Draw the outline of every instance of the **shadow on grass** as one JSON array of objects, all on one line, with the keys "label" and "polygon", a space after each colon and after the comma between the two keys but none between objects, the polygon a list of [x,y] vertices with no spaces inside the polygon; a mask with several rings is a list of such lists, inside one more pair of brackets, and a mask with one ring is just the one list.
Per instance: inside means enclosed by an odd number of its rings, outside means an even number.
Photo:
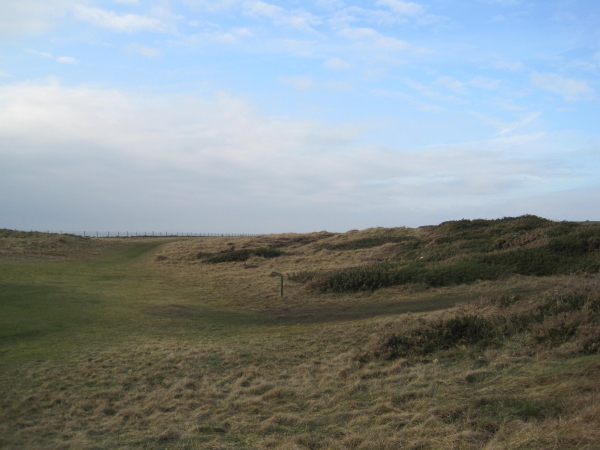
[{"label": "shadow on grass", "polygon": [[410,301],[392,301],[375,305],[359,305],[346,307],[340,306],[332,306],[317,308],[288,308],[284,307],[269,310],[265,315],[264,323],[269,325],[288,324],[305,324],[356,320],[375,317],[379,316],[426,312],[447,309],[452,307],[459,303],[475,300],[478,296],[477,294],[463,295],[459,296],[451,295],[437,295],[429,298]]}]

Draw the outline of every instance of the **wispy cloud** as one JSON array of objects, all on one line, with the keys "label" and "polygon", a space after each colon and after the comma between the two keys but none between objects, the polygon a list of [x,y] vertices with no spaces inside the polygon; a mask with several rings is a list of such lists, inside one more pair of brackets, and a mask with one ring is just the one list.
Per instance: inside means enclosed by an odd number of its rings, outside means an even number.
[{"label": "wispy cloud", "polygon": [[464,83],[449,76],[443,76],[436,79],[436,84],[447,88],[459,93],[465,93],[465,87]]},{"label": "wispy cloud", "polygon": [[57,57],[56,60],[58,62],[66,64],[74,64],[78,62],[79,61],[75,58],[66,56],[61,56],[63,57]]},{"label": "wispy cloud", "polygon": [[124,47],[124,51],[128,53],[132,53],[140,55],[149,58],[153,58],[161,56],[162,52],[158,49],[135,43],[130,43],[132,44],[128,44]]},{"label": "wispy cloud", "polygon": [[312,25],[320,23],[320,19],[312,14],[298,9],[291,11],[286,10],[282,7],[257,0],[245,1],[242,5],[244,14],[253,17],[261,17],[271,19],[274,24],[285,26],[302,30],[309,30],[314,32]]},{"label": "wispy cloud", "polygon": [[389,7],[391,10],[397,13],[410,16],[424,13],[425,11],[423,6],[419,4],[411,2],[407,2],[399,0],[377,0],[375,4],[377,5]]},{"label": "wispy cloud", "polygon": [[291,76],[287,77],[279,77],[279,81],[284,84],[289,85],[295,88],[295,89],[304,90],[314,87],[314,81],[312,77],[308,76]]},{"label": "wispy cloud", "polygon": [[484,122],[497,128],[498,130],[497,135],[502,135],[507,134],[530,123],[538,117],[541,116],[541,113],[537,112],[528,115],[519,121],[507,123],[499,120],[476,112],[472,112],[473,115],[479,118]]},{"label": "wispy cloud", "polygon": [[426,97],[433,98],[441,100],[459,102],[465,102],[459,98],[455,96],[451,96],[445,95],[440,93],[423,83],[407,78],[403,80],[406,85],[416,90]]},{"label": "wispy cloud", "polygon": [[367,28],[347,27],[338,31],[339,35],[352,40],[366,42],[373,48],[388,50],[405,50],[411,47],[407,42],[391,37],[387,37],[372,28]]},{"label": "wispy cloud", "polygon": [[506,70],[514,72],[518,72],[526,70],[526,66],[522,62],[518,61],[511,61],[503,59],[496,59],[483,67],[489,67],[497,69]]},{"label": "wispy cloud", "polygon": [[28,48],[27,52],[46,58],[52,59],[60,63],[67,64],[75,64],[79,62],[76,58],[72,57],[66,56],[55,57],[52,53],[46,52],[41,52],[29,49]]},{"label": "wispy cloud", "polygon": [[572,102],[580,100],[584,100],[591,99],[595,93],[594,89],[590,87],[586,81],[567,78],[558,74],[551,74],[531,73],[531,82],[533,86],[552,92],[561,96],[567,101]]},{"label": "wispy cloud", "polygon": [[96,7],[91,7],[79,5],[73,9],[74,17],[79,20],[91,23],[95,26],[117,32],[129,33],[130,34],[143,31],[166,32],[169,27],[156,18],[135,14],[119,14]]},{"label": "wispy cloud", "polygon": [[324,67],[328,68],[329,69],[348,69],[352,67],[353,66],[349,63],[338,57],[334,57],[329,59],[324,62]]}]

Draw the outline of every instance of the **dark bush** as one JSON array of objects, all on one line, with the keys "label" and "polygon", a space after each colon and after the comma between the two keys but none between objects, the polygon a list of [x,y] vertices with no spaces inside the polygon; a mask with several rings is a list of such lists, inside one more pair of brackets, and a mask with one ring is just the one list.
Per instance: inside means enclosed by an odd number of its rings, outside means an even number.
[{"label": "dark bush", "polygon": [[415,262],[400,268],[396,265],[389,263],[379,263],[373,265],[349,268],[337,271],[327,275],[325,280],[321,281],[318,286],[320,291],[345,292],[372,291],[381,288],[412,283],[423,283],[433,287],[467,283],[479,280],[495,279],[501,274],[507,272],[507,268],[503,266],[482,264],[468,260],[453,265],[441,266],[431,268],[422,262]]},{"label": "dark bush", "polygon": [[315,271],[301,271],[294,273],[290,274],[287,278],[291,281],[304,284],[305,283],[313,279],[317,276],[319,275],[319,273]]},{"label": "dark bush", "polygon": [[389,359],[411,356],[421,356],[442,350],[446,350],[461,345],[478,345],[483,348],[496,344],[500,336],[499,329],[487,319],[472,315],[465,315],[432,324],[402,335],[393,335],[385,340],[375,352],[376,356],[380,356]]},{"label": "dark bush", "polygon": [[547,235],[550,237],[557,237],[566,235],[571,233],[581,226],[579,223],[573,222],[564,222],[559,225],[548,230]]},{"label": "dark bush", "polygon": [[231,249],[220,252],[216,254],[209,254],[212,255],[203,261],[209,263],[238,262],[242,262],[247,261],[250,257],[254,255],[266,258],[273,258],[284,255],[285,253],[277,249],[260,247],[262,248],[235,250]]},{"label": "dark bush", "polygon": [[273,258],[281,256],[285,254],[285,253],[277,249],[273,248],[267,248],[261,247],[263,248],[258,248],[250,251],[254,254],[254,255],[265,258]]}]

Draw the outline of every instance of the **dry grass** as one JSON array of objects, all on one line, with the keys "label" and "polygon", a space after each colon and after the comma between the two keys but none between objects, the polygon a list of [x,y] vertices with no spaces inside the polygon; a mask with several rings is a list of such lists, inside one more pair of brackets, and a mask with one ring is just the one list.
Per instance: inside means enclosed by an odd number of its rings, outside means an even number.
[{"label": "dry grass", "polygon": [[356,353],[373,335],[417,322],[423,317],[416,315],[408,319],[375,319],[359,324],[272,330],[268,334],[189,342],[168,341],[131,342],[126,346],[72,355],[67,361],[30,362],[4,375],[13,383],[1,400],[2,448],[316,448],[331,449],[454,448],[458,449],[537,448],[596,448],[600,438],[600,415],[598,411],[600,363],[596,357],[575,357],[566,361],[555,355],[525,355],[501,348],[477,352],[458,349],[456,355],[415,362],[406,360],[359,362]]},{"label": "dry grass", "polygon": [[[61,356],[31,359],[3,365],[0,380],[0,447],[10,449],[361,449],[594,449],[600,447],[600,355],[593,343],[600,339],[597,301],[600,296],[599,276],[510,277],[506,279],[432,289],[425,286],[399,286],[366,293],[314,295],[300,284],[287,283],[283,300],[278,295],[279,279],[270,276],[272,272],[326,271],[397,257],[403,245],[395,243],[349,251],[328,250],[327,246],[392,233],[436,240],[441,229],[374,229],[340,235],[328,233],[181,240],[163,245],[135,263],[135,272],[150,274],[155,287],[172,291],[177,300],[146,299],[131,289],[126,294],[140,306],[148,333],[121,334],[127,339],[67,348]],[[386,356],[379,350],[390,336],[411,333],[464,316],[484,317],[502,332],[492,346],[456,341],[450,347],[420,354]],[[254,258],[245,262],[205,264],[196,255],[227,250],[233,244],[237,248],[277,247],[287,255],[271,259]],[[548,315],[519,328],[521,322],[502,319],[525,316],[547,307]],[[243,312],[256,314],[255,327],[240,327],[229,317]],[[200,317],[200,307],[223,312],[223,316]],[[203,320],[225,321],[222,326],[195,328]],[[565,310],[565,302],[581,298],[578,309]],[[177,333],[165,330],[166,323],[186,329]],[[81,257],[100,250],[80,247]],[[556,330],[573,330],[574,334],[556,334]]]}]

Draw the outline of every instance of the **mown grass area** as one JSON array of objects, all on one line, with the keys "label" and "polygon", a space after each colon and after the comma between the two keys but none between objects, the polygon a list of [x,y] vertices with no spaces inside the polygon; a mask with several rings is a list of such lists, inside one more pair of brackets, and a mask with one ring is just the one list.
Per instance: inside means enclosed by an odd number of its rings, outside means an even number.
[{"label": "mown grass area", "polygon": [[[531,249],[547,249],[574,259],[577,264],[597,258],[594,225],[571,225],[529,216],[495,221],[459,221],[418,229],[374,229],[344,233],[165,240],[81,240],[32,235],[29,242],[8,242],[0,235],[0,448],[15,449],[399,449],[594,449],[600,447],[600,276],[586,265],[575,274],[557,271],[545,276],[508,272],[499,277],[437,284],[420,280],[369,290],[334,292],[310,286],[320,278],[355,268],[387,265],[389,272],[414,265],[432,270],[497,255],[511,255]],[[241,250],[253,252],[249,257],[207,264],[197,254],[218,255]],[[272,272],[286,274],[285,296],[279,298],[279,277],[271,278]],[[284,248],[286,252],[272,259],[254,250]],[[389,236],[411,237],[390,242]]]}]

